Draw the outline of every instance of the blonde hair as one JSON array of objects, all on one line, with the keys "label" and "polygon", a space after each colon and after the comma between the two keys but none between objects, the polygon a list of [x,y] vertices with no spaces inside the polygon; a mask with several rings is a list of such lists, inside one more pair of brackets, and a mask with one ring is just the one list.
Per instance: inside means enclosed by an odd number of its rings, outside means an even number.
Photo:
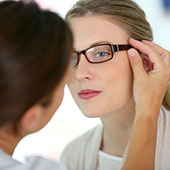
[{"label": "blonde hair", "polygon": [[[67,12],[66,17],[66,21],[70,21],[68,20],[75,17],[79,17],[91,15],[103,15],[107,17],[107,18],[117,22],[121,27],[125,29],[129,36],[140,41],[143,40],[153,41],[153,35],[152,30],[150,25],[146,19],[146,16],[144,12],[136,3],[131,0],[80,0]],[[170,85],[163,100],[163,104],[166,108],[166,109],[170,110]]]}]

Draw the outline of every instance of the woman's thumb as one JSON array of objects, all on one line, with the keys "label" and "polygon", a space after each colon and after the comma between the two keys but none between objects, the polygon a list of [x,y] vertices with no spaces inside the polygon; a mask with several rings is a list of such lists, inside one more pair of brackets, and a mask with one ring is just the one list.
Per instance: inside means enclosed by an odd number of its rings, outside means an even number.
[{"label": "woman's thumb", "polygon": [[142,74],[146,74],[145,69],[144,69],[141,57],[136,49],[130,48],[132,49],[128,50],[128,55],[130,62],[134,75],[135,78],[136,76],[136,78],[140,76]]}]

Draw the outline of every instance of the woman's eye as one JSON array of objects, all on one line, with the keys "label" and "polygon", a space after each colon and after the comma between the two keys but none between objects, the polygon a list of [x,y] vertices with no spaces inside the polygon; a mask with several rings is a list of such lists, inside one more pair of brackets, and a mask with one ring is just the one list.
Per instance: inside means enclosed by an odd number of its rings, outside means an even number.
[{"label": "woman's eye", "polygon": [[76,53],[73,53],[71,57],[71,62],[73,66],[77,66],[76,65],[78,61],[78,57]]},{"label": "woman's eye", "polygon": [[77,57],[75,56],[73,56],[72,59],[73,62],[77,61]]},{"label": "woman's eye", "polygon": [[73,53],[71,56],[71,58],[72,62],[78,61],[77,60],[78,58],[76,53]]},{"label": "woman's eye", "polygon": [[101,57],[105,57],[111,54],[107,52],[97,52],[95,56],[101,58]]}]

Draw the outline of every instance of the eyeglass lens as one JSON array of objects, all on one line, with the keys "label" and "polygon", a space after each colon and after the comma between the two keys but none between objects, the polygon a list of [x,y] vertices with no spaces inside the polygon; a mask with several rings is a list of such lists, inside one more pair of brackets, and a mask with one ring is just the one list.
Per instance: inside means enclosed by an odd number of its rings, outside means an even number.
[{"label": "eyeglass lens", "polygon": [[[106,61],[110,59],[111,57],[112,59],[112,50],[110,45],[97,45],[99,46],[92,47],[86,50],[85,53],[86,56],[85,56],[89,62],[94,63],[98,63]],[[82,55],[80,54],[82,53],[78,54],[75,52],[72,55],[72,62],[73,66],[76,66],[80,56],[77,55]]]}]

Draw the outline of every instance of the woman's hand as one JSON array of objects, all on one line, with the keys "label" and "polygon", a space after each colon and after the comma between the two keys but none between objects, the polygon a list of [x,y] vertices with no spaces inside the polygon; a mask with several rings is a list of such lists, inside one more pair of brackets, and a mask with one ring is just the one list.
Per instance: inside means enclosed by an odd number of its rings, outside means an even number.
[{"label": "woman's hand", "polygon": [[[169,84],[170,78],[170,52],[155,44],[151,42],[147,41],[143,41],[141,42],[130,38],[129,42],[134,48],[130,49],[128,52],[129,59],[130,61],[134,76],[133,92],[136,105],[137,114],[138,113],[145,112],[146,110],[150,111],[151,110],[155,111],[155,113],[159,114],[160,109],[164,96]],[[153,69],[147,73],[143,67],[142,58],[139,53],[139,52],[143,54],[148,57],[150,61],[153,65]]]},{"label": "woman's hand", "polygon": [[[134,80],[133,89],[134,97],[136,105],[136,114],[130,138],[123,157],[122,163],[120,169],[123,170],[154,170],[155,160],[156,141],[157,135],[157,121],[161,106],[163,98],[168,87],[170,78],[170,53],[166,50],[155,44],[151,42],[145,41],[140,42],[130,38],[129,43],[135,48],[129,49],[128,54],[129,58],[134,75]],[[145,71],[142,60],[143,55],[147,56],[153,65],[153,69],[150,71]],[[143,54],[141,56],[139,52]]]}]

